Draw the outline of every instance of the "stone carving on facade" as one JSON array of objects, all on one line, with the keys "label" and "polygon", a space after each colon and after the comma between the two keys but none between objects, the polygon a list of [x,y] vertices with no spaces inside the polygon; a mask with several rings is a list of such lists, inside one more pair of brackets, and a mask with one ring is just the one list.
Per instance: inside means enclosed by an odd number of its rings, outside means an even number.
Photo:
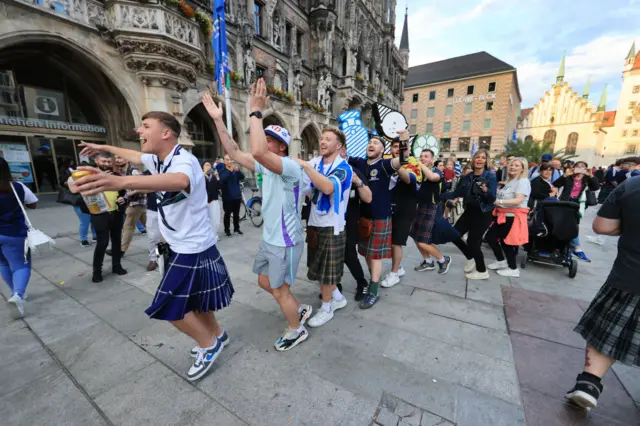
[{"label": "stone carving on facade", "polygon": [[252,50],[246,50],[244,57],[244,82],[249,88],[254,79],[255,69],[256,71],[255,61],[252,55]]},{"label": "stone carving on facade", "polygon": [[317,101],[318,105],[327,110],[329,109],[330,99],[330,95],[332,83],[332,78],[330,73],[323,73],[318,80],[318,84],[317,88],[318,94]]},{"label": "stone carving on facade", "polygon": [[301,74],[299,71],[295,74],[294,83],[294,98],[296,102],[301,102],[302,100],[302,87],[304,86],[304,82],[302,78]]},{"label": "stone carving on facade", "polygon": [[302,61],[301,57],[296,55],[296,56],[293,57],[291,61],[291,67],[294,73],[298,73],[301,71],[302,67]]},{"label": "stone carving on facade", "polygon": [[119,17],[116,21],[117,28],[126,28],[143,29],[160,30],[160,24],[161,12],[159,9],[155,9],[124,4],[118,4],[116,8]]},{"label": "stone carving on facade", "polygon": [[377,71],[376,70],[373,85],[374,83],[376,93],[379,93],[380,91],[380,72]]},{"label": "stone carving on facade", "polygon": [[280,30],[281,32],[280,23],[280,18],[279,13],[276,12],[274,15],[273,22],[272,41],[274,46],[280,48],[281,46],[281,39]]},{"label": "stone carving on facade", "polygon": [[195,44],[198,40],[199,29],[191,25],[189,21],[187,21],[181,17],[171,14],[165,14],[165,27],[166,33],[188,44]]}]

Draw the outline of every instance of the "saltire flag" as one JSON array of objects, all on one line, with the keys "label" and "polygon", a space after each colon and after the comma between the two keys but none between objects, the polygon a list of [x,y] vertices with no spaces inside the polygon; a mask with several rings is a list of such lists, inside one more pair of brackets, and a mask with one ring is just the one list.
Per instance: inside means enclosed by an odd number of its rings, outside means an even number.
[{"label": "saltire flag", "polygon": [[225,8],[225,0],[214,0],[213,30],[212,45],[215,55],[215,77],[217,84],[217,88],[218,94],[223,93],[223,83],[228,90],[230,87],[230,81],[228,77],[229,70],[228,53],[226,33]]}]

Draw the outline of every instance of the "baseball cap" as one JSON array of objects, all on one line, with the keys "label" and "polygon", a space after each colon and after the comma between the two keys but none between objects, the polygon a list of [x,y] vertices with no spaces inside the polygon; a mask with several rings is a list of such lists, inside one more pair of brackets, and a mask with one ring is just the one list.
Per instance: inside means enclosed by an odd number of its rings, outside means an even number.
[{"label": "baseball cap", "polygon": [[545,154],[541,156],[541,161],[546,162],[551,161],[553,158],[552,154]]},{"label": "baseball cap", "polygon": [[287,129],[276,125],[268,125],[264,130],[266,135],[272,137],[280,142],[285,144],[289,147],[290,141],[290,135]]}]

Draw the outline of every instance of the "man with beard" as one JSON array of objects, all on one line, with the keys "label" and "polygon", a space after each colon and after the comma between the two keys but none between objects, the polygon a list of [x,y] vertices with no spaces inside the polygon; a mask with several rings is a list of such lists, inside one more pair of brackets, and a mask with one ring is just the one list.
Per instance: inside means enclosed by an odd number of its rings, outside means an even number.
[{"label": "man with beard", "polygon": [[[403,246],[406,246],[410,230],[416,214],[418,186],[422,180],[422,174],[419,166],[416,161],[411,161],[413,162],[402,167],[392,176],[389,189],[393,191],[392,237],[392,269],[385,278],[381,281],[380,286],[387,288],[392,287],[400,282],[400,279],[406,272],[401,264],[403,256]],[[393,158],[398,158],[400,154],[400,140],[395,140],[392,144],[391,151]],[[405,158],[409,158],[410,154],[408,147],[405,147]]]},{"label": "man with beard", "polygon": [[[96,283],[103,282],[102,269],[105,253],[111,239],[112,247],[112,273],[119,275],[124,275],[128,273],[121,265],[121,240],[123,219],[123,215],[119,210],[119,206],[125,203],[124,197],[125,191],[108,190],[103,192],[109,204],[109,211],[98,214],[92,214],[91,222],[96,232],[97,242],[94,252],[93,263],[93,272],[92,281]],[[113,174],[113,166],[114,168],[113,156],[107,152],[100,152],[95,159],[96,166],[102,171],[108,174]]]},{"label": "man with beard", "polygon": [[[392,177],[397,170],[400,178],[406,181],[410,181],[406,171],[399,170],[401,165],[400,158],[383,159],[384,143],[378,136],[372,136],[367,149],[367,158],[349,158],[349,165],[359,170],[367,177],[374,201],[370,204],[361,205],[360,236],[358,248],[359,254],[365,257],[370,271],[371,277],[367,294],[359,305],[361,309],[368,309],[374,306],[379,298],[379,283],[382,271],[382,259],[391,258],[392,232],[391,213],[391,192],[389,188]],[[404,132],[402,138],[408,139],[408,133]]]},{"label": "man with beard", "polygon": [[340,155],[341,150],[346,144],[346,138],[343,132],[334,128],[325,128],[320,139],[320,155],[307,162],[300,159],[296,159],[305,172],[304,192],[310,194],[312,204],[307,229],[307,252],[308,279],[321,283],[322,306],[308,322],[310,327],[319,327],[332,319],[336,310],[344,308],[347,304],[347,300],[337,287],[343,275],[346,242],[345,217],[352,182],[353,170]]}]

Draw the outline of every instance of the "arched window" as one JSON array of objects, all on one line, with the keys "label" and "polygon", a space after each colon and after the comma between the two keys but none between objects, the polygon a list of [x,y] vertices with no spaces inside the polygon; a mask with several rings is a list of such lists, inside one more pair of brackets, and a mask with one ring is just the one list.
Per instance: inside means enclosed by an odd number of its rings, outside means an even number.
[{"label": "arched window", "polygon": [[558,133],[554,130],[549,130],[545,132],[543,140],[545,142],[550,142],[551,144],[551,150],[553,151],[555,147],[556,138]]},{"label": "arched window", "polygon": [[524,141],[527,142],[531,142],[533,141],[533,137],[530,135],[529,135],[525,137]]},{"label": "arched window", "polygon": [[577,148],[578,141],[579,137],[578,133],[574,132],[573,132],[568,135],[567,142],[565,150],[565,154],[575,155]]}]

